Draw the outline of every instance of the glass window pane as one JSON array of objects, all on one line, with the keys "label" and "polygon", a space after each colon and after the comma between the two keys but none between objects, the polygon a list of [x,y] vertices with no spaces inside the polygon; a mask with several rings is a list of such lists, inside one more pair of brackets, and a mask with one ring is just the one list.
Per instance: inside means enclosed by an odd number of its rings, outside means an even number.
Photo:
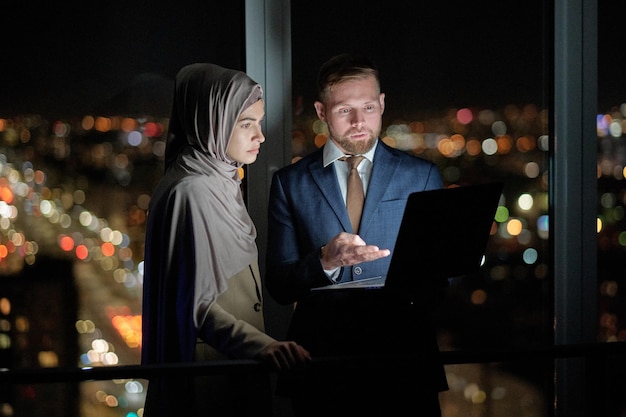
[{"label": "glass window pane", "polygon": [[548,122],[544,57],[544,27],[542,2],[529,2],[512,11],[505,5],[460,5],[456,11],[445,6],[383,2],[356,12],[349,7],[322,0],[322,4],[292,4],[294,96],[293,157],[299,157],[316,148],[317,119],[314,110],[316,70],[323,61],[334,53],[353,51],[367,54],[378,64],[386,97],[382,139],[398,148],[436,162],[447,186],[503,180],[505,188],[486,256],[486,263],[480,274],[455,280],[451,289],[450,305],[442,312],[442,325],[449,328],[452,347],[479,347],[550,343],[551,316],[546,308],[550,302],[547,250],[547,144]]},{"label": "glass window pane", "polygon": [[[174,76],[181,67],[192,62],[212,62],[244,70],[244,1],[220,2],[195,1],[142,3],[111,0],[105,3],[15,1],[3,5],[0,32],[3,43],[0,77],[0,368],[16,369],[50,367],[137,365],[140,360],[141,324],[141,265],[147,202],[162,171],[164,142],[169,120]],[[140,416],[145,394],[145,382],[108,380],[71,384],[24,384],[0,395],[1,415],[60,416]]]},{"label": "glass window pane", "polygon": [[626,286],[626,264],[624,260],[626,248],[626,218],[624,213],[626,204],[626,147],[625,143],[626,117],[626,86],[623,81],[626,70],[626,58],[616,50],[616,45],[626,34],[622,19],[626,10],[623,3],[611,4],[598,2],[598,115],[597,122],[598,144],[598,246],[599,320],[598,341],[626,341],[626,298],[624,290]]},{"label": "glass window pane", "polygon": [[[438,311],[439,341],[442,350],[476,350],[505,349],[553,345],[553,317],[548,234],[548,159],[549,81],[546,42],[552,29],[542,1],[534,1],[516,5],[466,3],[451,7],[447,4],[393,1],[379,2],[360,9],[338,2],[320,0],[316,2],[292,2],[293,101],[294,105],[292,149],[295,160],[325,143],[324,128],[318,123],[313,104],[316,99],[315,79],[317,68],[330,56],[344,51],[366,54],[377,63],[381,74],[382,91],[386,93],[382,139],[393,146],[437,163],[447,187],[502,180],[505,187],[480,273],[453,279],[443,307]],[[529,383],[542,412],[546,414],[551,404],[544,387],[550,386],[551,374],[538,364],[518,362],[465,368],[456,381],[464,380],[464,390],[487,374],[504,376],[503,380],[520,385]]]}]

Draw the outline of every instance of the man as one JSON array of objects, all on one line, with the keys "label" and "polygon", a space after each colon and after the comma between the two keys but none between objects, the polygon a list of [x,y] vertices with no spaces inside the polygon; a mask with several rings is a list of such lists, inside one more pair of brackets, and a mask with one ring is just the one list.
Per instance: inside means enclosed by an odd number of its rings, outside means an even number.
[{"label": "man", "polygon": [[[433,163],[388,146],[379,139],[385,105],[385,94],[381,92],[377,68],[367,58],[342,53],[322,65],[318,74],[319,101],[314,102],[318,118],[328,125],[329,137],[324,147],[274,174],[270,194],[266,287],[278,303],[298,303],[289,331],[291,336],[316,356],[383,354],[387,355],[406,354],[412,358],[400,370],[362,369],[337,371],[332,373],[309,373],[282,385],[290,389],[296,415],[331,415],[348,412],[358,415],[387,415],[392,410],[423,410],[427,416],[440,416],[438,392],[447,389],[443,367],[439,361],[437,343],[428,319],[431,305],[409,298],[392,296],[382,292],[365,293],[311,292],[312,288],[386,275],[409,193],[440,188],[443,183],[437,168]],[[357,167],[365,194],[359,226],[352,226],[346,205],[349,169],[345,156],[364,155]],[[420,299],[434,299],[433,294],[421,294]],[[430,292],[431,286],[425,286],[424,291]]]}]

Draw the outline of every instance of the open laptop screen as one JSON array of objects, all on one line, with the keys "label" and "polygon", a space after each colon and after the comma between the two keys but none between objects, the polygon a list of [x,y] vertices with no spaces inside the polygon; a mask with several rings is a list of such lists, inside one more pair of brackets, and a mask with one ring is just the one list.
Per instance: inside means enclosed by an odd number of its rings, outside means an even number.
[{"label": "open laptop screen", "polygon": [[455,187],[413,193],[409,195],[387,275],[383,277],[372,277],[344,283],[317,288],[312,290],[334,290],[357,288],[374,289],[383,287],[400,291],[416,291],[422,279],[435,280],[441,278],[450,278],[475,273],[479,270],[504,185],[499,182],[490,183]]},{"label": "open laptop screen", "polygon": [[488,183],[412,193],[408,199],[385,283],[386,288],[402,290],[411,290],[417,285],[416,281],[427,279],[450,278],[475,273],[479,271],[502,191],[503,183]]}]

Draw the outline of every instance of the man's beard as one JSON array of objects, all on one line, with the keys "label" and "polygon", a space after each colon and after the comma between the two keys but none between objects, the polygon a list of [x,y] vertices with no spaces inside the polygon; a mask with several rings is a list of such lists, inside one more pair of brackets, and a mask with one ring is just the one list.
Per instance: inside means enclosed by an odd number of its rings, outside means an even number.
[{"label": "man's beard", "polygon": [[365,141],[360,140],[358,141],[352,141],[346,136],[333,135],[332,137],[337,144],[342,148],[349,154],[354,155],[360,155],[365,153],[371,149],[375,145],[378,135],[371,133],[369,139]]}]

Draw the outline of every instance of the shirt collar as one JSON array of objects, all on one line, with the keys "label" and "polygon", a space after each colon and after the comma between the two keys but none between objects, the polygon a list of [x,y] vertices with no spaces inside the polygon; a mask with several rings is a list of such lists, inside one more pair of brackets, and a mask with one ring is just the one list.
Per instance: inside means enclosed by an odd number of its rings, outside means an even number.
[{"label": "shirt collar", "polygon": [[[326,167],[345,155],[329,137],[325,144],[323,152],[323,166]],[[368,161],[372,162],[374,158],[374,154],[378,143],[378,139],[374,146],[366,153],[362,154]]]}]

